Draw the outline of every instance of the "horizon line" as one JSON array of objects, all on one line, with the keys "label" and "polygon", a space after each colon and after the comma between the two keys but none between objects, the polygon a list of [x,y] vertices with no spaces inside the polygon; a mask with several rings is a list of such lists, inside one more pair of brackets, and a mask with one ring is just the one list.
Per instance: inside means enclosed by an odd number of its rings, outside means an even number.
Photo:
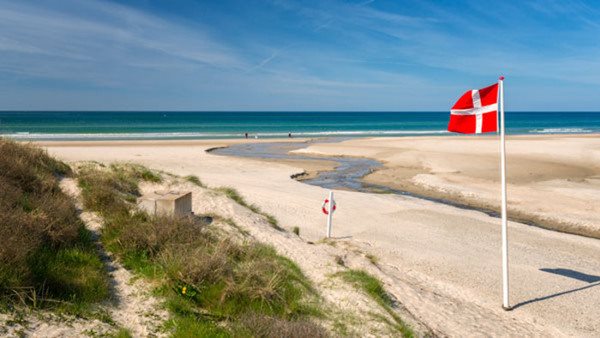
[{"label": "horizon line", "polygon": [[[77,109],[75,110],[0,110],[0,113],[72,113],[76,112],[87,113],[114,113],[118,112],[123,113],[211,113],[443,113],[450,112],[450,109],[446,110],[95,110]],[[557,113],[561,112],[576,113],[600,113],[600,110],[514,110],[509,110],[504,112],[519,113]]]}]

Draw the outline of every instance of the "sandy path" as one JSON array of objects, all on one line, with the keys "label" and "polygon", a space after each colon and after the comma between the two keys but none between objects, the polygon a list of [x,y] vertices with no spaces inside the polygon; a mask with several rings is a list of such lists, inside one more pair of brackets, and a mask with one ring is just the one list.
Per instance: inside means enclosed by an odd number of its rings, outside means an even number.
[{"label": "sandy path", "polygon": [[166,336],[165,332],[161,332],[161,327],[168,318],[168,314],[162,307],[160,301],[152,296],[152,287],[140,279],[136,278],[118,262],[114,260],[111,254],[105,251],[99,240],[100,232],[102,225],[102,219],[95,212],[84,211],[80,199],[81,192],[74,179],[69,178],[63,178],[60,183],[61,189],[76,201],[76,207],[80,212],[80,217],[86,226],[92,233],[97,242],[101,257],[109,273],[111,284],[112,293],[110,302],[106,307],[115,323],[119,326],[127,329],[135,337],[157,337]]},{"label": "sandy path", "polygon": [[[492,335],[496,336],[505,334],[548,336],[568,335],[593,336],[600,332],[600,284],[593,276],[600,276],[600,241],[533,228],[519,223],[510,222],[511,292],[512,304],[522,304],[511,312],[501,311],[500,234],[498,220],[479,212],[463,210],[430,202],[399,196],[366,194],[339,190],[336,194],[339,208],[335,215],[334,234],[363,251],[370,252],[379,258],[381,270],[373,269],[406,309],[436,332],[453,336]],[[319,209],[326,190],[291,180],[288,176],[302,169],[274,163],[265,164],[259,161],[221,157],[204,153],[205,149],[214,145],[200,142],[179,146],[175,143],[111,147],[103,145],[48,147],[50,153],[66,160],[133,161],[181,175],[195,174],[211,186],[233,185],[251,202],[277,217],[284,227],[299,226],[304,239],[315,241],[323,237],[325,220]]]}]

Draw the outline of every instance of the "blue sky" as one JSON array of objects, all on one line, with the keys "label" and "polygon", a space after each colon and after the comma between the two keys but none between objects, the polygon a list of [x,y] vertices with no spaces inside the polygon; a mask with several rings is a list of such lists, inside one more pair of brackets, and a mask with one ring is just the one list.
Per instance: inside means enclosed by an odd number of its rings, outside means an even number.
[{"label": "blue sky", "polygon": [[0,110],[381,110],[392,111],[447,110],[466,89],[492,84],[500,73],[506,75],[506,110],[600,110],[600,2],[566,1],[333,1],[266,0],[262,1],[167,1],[131,0],[127,1],[67,0],[14,1],[0,0]]}]

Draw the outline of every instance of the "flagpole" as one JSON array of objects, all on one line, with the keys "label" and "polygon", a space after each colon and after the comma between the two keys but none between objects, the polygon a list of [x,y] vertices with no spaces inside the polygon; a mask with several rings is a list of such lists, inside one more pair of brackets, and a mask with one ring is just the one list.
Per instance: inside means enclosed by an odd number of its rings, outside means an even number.
[{"label": "flagpole", "polygon": [[506,173],[505,139],[505,126],[504,103],[504,95],[503,84],[504,76],[500,76],[499,80],[500,102],[500,145],[501,159],[500,163],[501,177],[501,198],[502,236],[502,272],[503,294],[503,310],[510,310],[509,295],[509,282],[508,259],[507,207]]},{"label": "flagpole", "polygon": [[329,192],[329,199],[327,225],[327,238],[331,238],[332,232],[332,218],[334,210],[333,207],[334,207],[333,192],[331,189]]}]

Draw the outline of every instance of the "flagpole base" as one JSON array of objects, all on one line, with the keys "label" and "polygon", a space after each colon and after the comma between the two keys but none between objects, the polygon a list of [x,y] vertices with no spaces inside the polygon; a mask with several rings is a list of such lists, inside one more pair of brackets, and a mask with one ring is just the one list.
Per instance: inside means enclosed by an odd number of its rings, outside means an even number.
[{"label": "flagpole base", "polygon": [[508,311],[512,311],[513,309],[513,307],[509,306],[508,307],[502,306],[503,310]]}]

